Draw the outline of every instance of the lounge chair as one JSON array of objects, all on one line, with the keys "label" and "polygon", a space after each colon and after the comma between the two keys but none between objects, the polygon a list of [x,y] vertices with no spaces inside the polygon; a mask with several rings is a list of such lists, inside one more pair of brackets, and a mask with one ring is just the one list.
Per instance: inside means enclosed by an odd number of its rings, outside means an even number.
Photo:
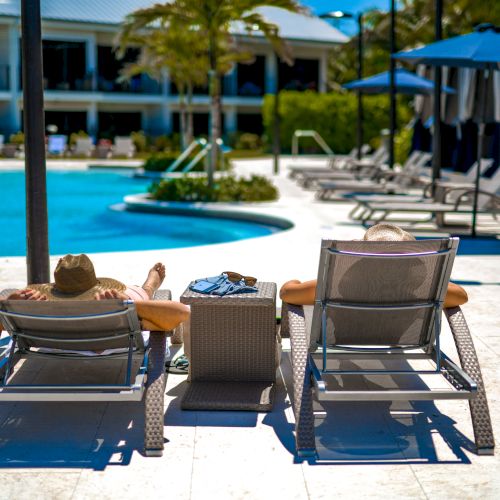
[{"label": "lounge chair", "polygon": [[404,242],[322,241],[316,295],[311,330],[307,331],[303,307],[284,303],[282,311],[282,332],[290,335],[293,378],[293,405],[295,417],[296,449],[298,456],[316,456],[313,396],[320,402],[326,401],[374,401],[454,399],[469,399],[474,435],[478,454],[493,454],[494,442],[488,406],[480,369],[470,333],[460,307],[445,310],[462,367],[457,366],[441,350],[440,344],[442,307],[458,243],[458,238]]},{"label": "lounge chair", "polygon": [[74,147],[72,151],[73,156],[81,156],[90,157],[94,149],[92,138],[77,138]]},{"label": "lounge chair", "polygon": [[[386,220],[393,222],[425,222],[434,221],[439,228],[445,228],[449,226],[445,220],[445,214],[461,214],[465,215],[472,214],[472,205],[475,189],[473,184],[458,184],[445,182],[438,184],[437,198],[426,201],[403,201],[385,202],[369,201],[363,202],[363,212],[356,217],[364,223],[375,222]],[[491,178],[481,178],[478,200],[478,214],[491,214],[495,220],[500,210],[500,197],[497,193],[500,189],[500,168]],[[397,219],[391,216],[395,213],[416,214],[421,213],[430,214],[426,220],[418,220],[404,216]]]},{"label": "lounge chair", "polygon": [[[0,320],[13,339],[9,355],[0,360],[0,401],[38,401],[43,402],[66,401],[144,401],[145,415],[144,450],[147,456],[161,456],[164,448],[163,426],[164,412],[166,332],[151,332],[149,342],[145,345],[133,301],[110,300],[100,301],[42,301],[0,300]],[[55,384],[19,384],[16,379],[28,370],[30,359],[43,356],[53,361],[60,364],[62,360],[85,363],[86,372],[91,361],[97,368],[111,359],[122,358],[128,360],[124,381],[117,382],[121,366],[109,365],[118,368],[111,380],[100,379],[100,384],[76,381],[72,384],[70,380],[57,380]],[[158,291],[155,298],[170,299],[170,291]],[[105,351],[99,356],[84,356],[82,351]],[[6,297],[10,291],[4,291],[0,296]],[[27,363],[18,363],[22,358]]]},{"label": "lounge chair", "polygon": [[117,136],[114,140],[114,144],[112,150],[112,155],[115,157],[121,156],[125,156],[129,158],[133,157],[135,152],[135,147],[131,138],[129,137],[123,137]]},{"label": "lounge chair", "polygon": [[67,145],[67,141],[68,137],[65,135],[48,135],[47,150],[48,154],[58,156],[63,156],[66,151]]},{"label": "lounge chair", "polygon": [[[304,172],[310,173],[314,172],[321,173],[342,168],[357,160],[358,147],[354,147],[347,155],[337,154],[329,158],[327,166],[317,166],[317,164],[311,165],[294,165],[289,167],[289,176],[291,179],[301,177]],[[361,149],[361,152],[364,157],[370,149],[370,145],[364,144]]]},{"label": "lounge chair", "polygon": [[388,153],[383,146],[368,159],[364,158],[361,160],[354,159],[343,165],[343,168],[334,170],[312,171],[304,171],[298,179],[299,184],[306,188],[312,187],[322,181],[351,180],[361,178],[365,178],[373,180],[381,169],[388,167],[384,165],[388,158]]},{"label": "lounge chair", "polygon": [[[477,162],[475,162],[468,171],[465,178],[468,182],[452,182],[445,180],[438,180],[436,184],[437,188],[433,198],[432,193],[432,182],[429,180],[426,184],[425,180],[422,180],[424,188],[421,194],[403,194],[399,195],[383,194],[377,194],[357,195],[349,198],[357,203],[349,214],[350,219],[359,220],[363,219],[363,215],[369,208],[369,203],[423,203],[448,201],[449,202],[455,202],[463,191],[469,191],[474,188],[473,180],[475,177],[477,166]],[[481,174],[485,172],[492,166],[493,160],[489,159],[482,159],[481,164]],[[483,178],[483,182],[488,183],[487,190],[494,190],[494,182],[490,179]]]},{"label": "lounge chair", "polygon": [[[319,188],[316,197],[322,200],[332,199],[332,194],[338,191],[357,191],[356,187],[361,180],[362,184],[359,189],[364,192],[370,192],[370,186],[373,186],[373,191],[380,192],[390,192],[394,190],[398,191],[405,190],[408,185],[413,183],[417,183],[421,167],[431,159],[431,154],[415,150],[411,153],[402,167],[391,170],[384,164],[371,164],[364,166],[359,163],[357,172],[337,174],[332,173],[319,175],[311,174],[305,174],[302,181],[303,187],[309,187],[315,182]],[[389,180],[391,182],[386,185]]]}]

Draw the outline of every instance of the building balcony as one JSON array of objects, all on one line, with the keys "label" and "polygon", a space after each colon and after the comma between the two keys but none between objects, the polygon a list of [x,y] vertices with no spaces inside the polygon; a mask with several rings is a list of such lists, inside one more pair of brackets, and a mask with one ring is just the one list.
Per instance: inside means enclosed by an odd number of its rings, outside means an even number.
[{"label": "building balcony", "polygon": [[162,92],[161,84],[145,75],[139,75],[128,81],[120,82],[116,79],[109,79],[95,73],[87,73],[84,75],[70,75],[63,80],[48,75],[44,76],[44,90],[68,92],[74,91],[81,92],[130,93],[128,94],[151,94],[156,95]]}]

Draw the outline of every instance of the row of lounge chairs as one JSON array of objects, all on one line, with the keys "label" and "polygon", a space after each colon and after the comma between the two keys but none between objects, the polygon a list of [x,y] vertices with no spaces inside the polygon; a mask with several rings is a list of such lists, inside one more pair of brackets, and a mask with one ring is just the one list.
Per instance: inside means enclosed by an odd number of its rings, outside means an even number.
[{"label": "row of lounge chairs", "polygon": [[[315,189],[317,199],[324,201],[353,201],[356,205],[349,215],[355,220],[359,220],[366,224],[383,221],[416,223],[432,221],[440,230],[452,225],[445,216],[452,213],[469,218],[473,210],[473,204],[476,174],[478,166],[477,162],[464,174],[442,170],[442,178],[438,180],[432,193],[431,168],[426,166],[432,157],[429,153],[413,151],[403,166],[392,170],[386,166],[386,152],[381,148],[372,155],[365,157],[360,161],[356,160],[354,154],[331,159],[326,167],[293,166],[290,170],[290,177],[295,179],[302,187]],[[500,208],[500,169],[491,175],[493,159],[482,159],[480,167],[481,179],[477,213],[491,215],[495,226]],[[417,219],[412,215],[417,213],[429,214],[425,219]],[[467,222],[461,223],[454,228],[468,226]],[[396,212],[400,217],[394,218]]]},{"label": "row of lounge chairs", "polygon": [[77,138],[73,148],[68,148],[68,137],[64,135],[50,135],[47,139],[47,154],[55,156],[60,156],[89,157],[94,156],[99,158],[118,157],[133,157],[135,152],[135,147],[131,138],[127,136],[122,137],[120,136],[115,137],[114,142],[106,141],[101,141],[95,146],[91,137]]},{"label": "row of lounge chairs", "polygon": [[[296,454],[301,457],[316,456],[315,427],[316,401],[321,404],[327,401],[372,401],[456,399],[469,399],[476,446],[478,454],[493,454],[494,441],[485,390],[471,335],[460,307],[444,310],[458,353],[460,364],[454,362],[441,351],[441,319],[446,291],[458,245],[457,237],[407,242],[323,241],[319,260],[316,302],[309,315],[308,308],[284,303],[282,307],[281,336],[290,337],[293,378],[293,404],[295,416]],[[0,401],[143,401],[145,405],[144,447],[146,455],[159,456],[163,450],[166,332],[152,332],[147,346],[143,342],[134,305],[131,301],[66,301],[44,302],[4,300],[0,302],[0,319],[10,334],[14,345],[0,361],[1,374]],[[80,350],[102,350],[122,348],[124,353],[94,357],[95,363],[121,356],[128,360],[122,381],[89,385],[67,380],[61,385],[31,385],[15,382],[27,365],[17,362],[25,358],[44,356],[54,359],[81,359]],[[266,335],[258,334],[253,341],[250,351],[274,360],[274,345]],[[224,320],[229,330],[243,317],[247,318],[255,304],[239,299],[245,312]],[[207,325],[213,318],[214,307],[223,315],[228,306],[221,306],[225,297],[206,304]],[[263,386],[262,377],[248,377],[228,381],[229,392],[237,380],[244,383],[246,392],[255,384]],[[212,355],[200,348],[191,361],[198,360],[206,371]],[[198,385],[198,391],[204,391],[217,377],[211,374],[209,379]],[[157,298],[170,298],[169,292],[164,291]],[[276,326],[271,321],[270,334],[275,335]],[[62,353],[53,349],[70,349],[72,354]],[[204,317],[200,316],[195,320],[202,325]],[[211,342],[208,334],[202,342]]]},{"label": "row of lounge chairs", "polygon": [[[115,137],[114,142],[106,141],[101,141],[95,146],[93,139],[89,137],[83,137],[77,138],[75,144],[70,148],[68,144],[68,136],[55,134],[47,136],[46,152],[48,155],[56,157],[95,157],[99,158],[118,157],[125,157],[130,158],[134,156],[135,152],[135,147],[131,138],[127,136],[119,136]],[[13,144],[4,144],[4,137],[0,134],[0,153],[7,158],[14,158],[20,153],[19,148]]]}]

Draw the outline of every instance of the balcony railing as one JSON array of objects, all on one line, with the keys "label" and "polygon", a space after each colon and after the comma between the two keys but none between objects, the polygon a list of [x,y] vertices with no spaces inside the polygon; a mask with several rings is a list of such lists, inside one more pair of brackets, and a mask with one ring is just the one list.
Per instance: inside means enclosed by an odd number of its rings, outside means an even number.
[{"label": "balcony railing", "polygon": [[161,85],[158,81],[154,80],[146,75],[138,75],[133,77],[129,80],[123,82],[107,79],[99,75],[97,77],[97,90],[104,92],[115,92],[141,94],[161,94],[162,90]]},{"label": "balcony railing", "polygon": [[10,69],[8,65],[0,65],[0,91],[5,91],[10,89],[10,81],[9,83],[10,75]]},{"label": "balcony railing", "polygon": [[[114,93],[112,92],[142,94],[161,94],[161,84],[145,75],[139,75],[126,82],[119,82],[116,80],[108,79],[96,74],[88,72],[82,77],[68,77],[66,81],[58,81],[49,75],[44,77],[44,87],[46,90],[67,91],[77,91],[90,92],[94,91]],[[0,85],[2,80],[0,72]]]}]

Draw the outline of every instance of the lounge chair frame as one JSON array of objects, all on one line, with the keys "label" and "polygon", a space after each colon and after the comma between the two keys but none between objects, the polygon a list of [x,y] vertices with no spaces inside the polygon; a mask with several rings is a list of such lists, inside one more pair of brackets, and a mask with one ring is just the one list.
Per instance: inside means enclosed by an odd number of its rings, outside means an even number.
[{"label": "lounge chair frame", "polygon": [[[440,321],[443,302],[458,242],[457,238],[450,238],[448,248],[442,254],[446,260],[437,286],[438,300],[426,303],[381,305],[334,302],[323,299],[326,285],[326,265],[334,242],[326,240],[322,243],[318,278],[317,299],[314,308],[312,330],[308,331],[303,307],[284,303],[282,310],[282,335],[290,334],[293,377],[293,403],[296,422],[296,449],[298,457],[316,457],[313,402],[314,397],[320,401],[371,401],[457,399],[469,399],[475,440],[478,454],[493,454],[494,441],[487,401],[479,365],[470,333],[460,308],[449,309],[444,311],[452,333],[462,368],[449,359],[440,349]],[[346,307],[355,310],[385,308],[403,310],[418,307],[430,307],[434,313],[423,341],[418,345],[364,347],[344,345],[327,345],[325,318],[327,307]],[[429,387],[422,390],[328,390],[325,377],[348,377],[352,375],[380,375],[413,376],[428,375],[444,377],[448,387],[436,390]],[[435,368],[429,371],[425,370],[408,371],[404,370],[332,370],[327,368],[327,357],[363,359],[402,359],[406,360],[423,359],[433,361]],[[414,255],[419,258],[432,258],[432,253]],[[316,341],[318,328],[320,329],[321,343]],[[398,255],[386,255],[390,259],[398,259]],[[322,353],[314,352],[322,346]],[[352,253],[359,258],[360,253]],[[368,258],[374,256],[362,254]]]},{"label": "lounge chair frame", "polygon": [[[13,344],[8,356],[0,360],[0,370],[3,374],[0,390],[0,401],[40,401],[44,402],[65,401],[144,401],[145,409],[145,423],[144,452],[146,456],[162,456],[164,444],[163,428],[164,410],[166,337],[169,332],[151,332],[148,346],[144,345],[139,321],[133,301],[109,300],[105,303],[109,310],[93,314],[54,315],[21,313],[9,311],[4,305],[0,311],[1,320],[11,337]],[[115,358],[128,359],[124,383],[83,385],[73,384],[56,384],[30,385],[9,383],[13,368],[19,359],[40,356],[53,359],[89,359],[102,362]],[[17,325],[18,320],[34,320],[39,324],[56,321],[60,324],[71,322],[78,322],[78,330],[82,334],[71,339],[64,338],[64,348],[71,349],[72,344],[78,345],[77,352],[87,343],[90,349],[96,349],[96,343],[121,340],[127,351],[90,357],[77,354],[58,352],[39,352],[32,349],[29,344],[35,342],[39,345],[62,339],[43,333],[23,332]],[[114,335],[94,335],[90,337],[85,336],[86,326],[102,318],[109,318],[125,318],[128,324],[128,331]],[[171,295],[169,290],[159,290],[154,299],[170,299]],[[140,356],[137,372],[133,375],[133,358]],[[9,291],[3,291],[0,298],[7,296]]]}]

